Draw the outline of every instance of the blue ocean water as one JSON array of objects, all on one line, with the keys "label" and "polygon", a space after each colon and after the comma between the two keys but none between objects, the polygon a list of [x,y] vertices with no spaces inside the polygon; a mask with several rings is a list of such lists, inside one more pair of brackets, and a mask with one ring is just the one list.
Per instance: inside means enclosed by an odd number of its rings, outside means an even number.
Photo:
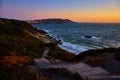
[{"label": "blue ocean water", "polygon": [[63,43],[64,44],[58,45],[62,48],[70,52],[77,54],[79,54],[79,53],[89,49],[96,49],[110,47],[120,47],[120,24],[114,23],[115,24],[111,23],[70,23],[68,24],[33,24],[33,26],[37,27],[35,28],[41,29],[47,31],[49,35],[58,39],[61,39]]}]

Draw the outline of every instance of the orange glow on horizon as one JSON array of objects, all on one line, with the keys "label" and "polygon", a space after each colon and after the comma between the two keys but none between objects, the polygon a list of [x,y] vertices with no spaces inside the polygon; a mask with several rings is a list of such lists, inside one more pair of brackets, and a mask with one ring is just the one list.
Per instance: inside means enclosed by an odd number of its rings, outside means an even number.
[{"label": "orange glow on horizon", "polygon": [[2,0],[2,8],[0,8],[1,10],[0,17],[7,18],[19,19],[24,20],[44,19],[47,18],[59,18],[68,19],[79,22],[107,22],[120,23],[120,4],[119,6],[120,0],[92,0],[94,1],[88,0],[61,0],[59,1],[55,0],[51,0],[54,2],[50,2],[50,0],[44,0],[43,1],[39,0],[30,0],[29,2],[25,0],[17,0],[19,1],[13,0],[14,1],[6,0]]},{"label": "orange glow on horizon", "polygon": [[[21,17],[24,19],[32,20],[34,19],[38,19],[53,18],[57,18],[70,19],[77,22],[96,22],[111,23],[120,23],[120,11],[117,10],[119,9],[114,9],[114,11],[113,9],[111,13],[111,10],[104,11],[104,12],[100,10],[90,11],[77,11],[77,12],[73,10],[74,11],[65,11],[67,12],[57,11],[59,12],[51,11],[52,12],[48,11],[40,12],[41,11],[34,12],[32,10],[29,14],[25,12],[20,12],[18,11],[13,13],[15,14],[11,14],[14,16]],[[9,13],[9,12],[10,11],[6,12]]]}]

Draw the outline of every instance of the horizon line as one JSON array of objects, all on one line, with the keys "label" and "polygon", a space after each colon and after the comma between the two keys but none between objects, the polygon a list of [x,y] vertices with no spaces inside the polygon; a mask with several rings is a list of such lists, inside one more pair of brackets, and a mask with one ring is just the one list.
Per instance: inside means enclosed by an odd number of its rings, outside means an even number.
[{"label": "horizon line", "polygon": [[43,18],[37,19],[39,18],[35,19],[23,19],[13,18],[1,17],[0,18],[9,19],[19,20],[24,21],[32,20],[36,20],[49,19],[67,19],[77,23],[118,23],[119,25],[120,22],[113,22],[101,21],[96,21],[98,22],[94,21],[96,22],[92,21],[77,21],[67,18]]}]

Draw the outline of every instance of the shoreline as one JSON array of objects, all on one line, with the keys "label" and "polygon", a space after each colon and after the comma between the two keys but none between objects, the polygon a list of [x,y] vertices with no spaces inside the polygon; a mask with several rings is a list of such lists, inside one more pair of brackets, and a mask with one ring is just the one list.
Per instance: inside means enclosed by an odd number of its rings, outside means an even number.
[{"label": "shoreline", "polygon": [[[49,33],[49,31],[42,29],[37,28],[37,29],[46,33],[45,35],[49,37],[51,39],[56,43],[57,43],[57,46],[62,49],[66,51],[75,55],[77,55],[85,51],[90,50],[90,48],[81,46],[77,44],[73,44],[68,42],[65,42],[62,40],[53,35],[54,34]],[[34,27],[36,28],[35,25]]]},{"label": "shoreline", "polygon": [[[104,49],[115,48],[113,47],[109,47],[105,48],[107,47],[103,48],[94,48],[84,47],[77,44],[73,44],[71,43],[65,42],[62,40],[53,35],[54,34],[49,33],[49,31],[42,29],[38,29],[37,27],[37,29],[46,33],[45,35],[49,37],[51,39],[56,43],[57,43],[57,46],[62,49],[68,52],[73,54],[78,55],[81,53],[82,53],[93,50],[100,50]],[[72,49],[73,47],[73,51]],[[76,50],[75,51],[75,49],[76,49]]]},{"label": "shoreline", "polygon": [[[114,32],[118,29],[119,30],[120,28],[116,28],[115,31],[113,27],[113,26],[117,26],[115,25],[111,25],[110,27],[110,24],[106,25],[94,24],[95,25],[86,24],[82,24],[82,23],[78,25],[76,24],[51,24],[53,25],[49,24],[33,24],[33,26],[37,27],[35,28],[41,29],[47,32],[49,36],[55,35],[52,37],[56,37],[56,38],[61,40],[63,44],[59,45],[58,46],[63,49],[74,54],[78,54],[85,51],[92,49],[100,49],[107,48],[111,47],[116,48],[120,47],[119,44],[119,35],[116,34],[120,31]],[[110,29],[109,33],[108,33],[109,35],[106,34],[106,30],[109,29]],[[115,35],[111,33],[115,33],[116,36],[113,36]],[[99,31],[103,31],[103,33],[102,33]],[[68,29],[69,30],[64,30],[64,29]],[[95,30],[98,29],[98,31]],[[88,26],[85,25],[90,25]],[[98,27],[95,27],[96,26]]]},{"label": "shoreline", "polygon": [[[120,48],[114,48],[104,49],[98,50],[100,49],[93,50],[89,50],[85,51],[80,54],[76,55],[63,49],[60,47],[59,47],[57,39],[55,39],[49,36],[48,35],[44,30],[39,30],[26,22],[22,21],[15,20],[1,19],[2,23],[0,22],[1,27],[0,32],[1,30],[0,38],[1,42],[0,51],[1,52],[0,61],[1,66],[0,67],[0,72],[2,77],[0,79],[2,80],[7,79],[5,80],[12,79],[17,80],[22,79],[27,80],[31,79],[35,80],[42,79],[50,78],[43,75],[42,74],[38,75],[38,70],[37,73],[29,68],[29,65],[32,65],[32,60],[34,59],[38,60],[43,57],[43,53],[45,54],[44,57],[46,59],[42,59],[44,62],[47,58],[47,61],[45,62],[51,61],[51,63],[57,64],[61,63],[62,66],[67,63],[68,64],[74,63],[83,62],[91,66],[100,67],[104,68],[104,69],[113,74],[117,74],[120,75],[120,71],[119,73],[120,67],[119,61],[120,59]],[[78,66],[74,66],[76,67],[76,70],[78,70]],[[57,67],[57,71],[61,73],[62,72],[58,70],[58,68]],[[42,67],[48,66],[46,65],[40,64],[44,66]],[[74,75],[69,75],[72,77],[74,77]],[[63,69],[62,73],[65,73]],[[44,70],[43,72],[45,74],[46,74]],[[46,58],[46,54],[48,55]],[[51,72],[48,74],[52,74]],[[60,74],[57,75],[60,76]],[[77,48],[79,47],[74,47]],[[38,66],[39,68],[39,63]],[[55,72],[54,70],[53,73]],[[14,74],[16,75],[11,75]]]},{"label": "shoreline", "polygon": [[[93,54],[97,55],[97,52],[99,56],[100,53],[116,53],[116,50],[117,52],[120,48],[118,47],[111,47],[99,48],[91,49],[93,48],[89,49],[85,48],[87,49],[83,48],[86,49],[78,53],[77,54],[69,50],[64,48],[64,47],[61,45],[65,43],[63,41],[62,44],[57,43],[59,42],[59,39],[57,39],[53,37],[52,38],[52,34],[50,35],[48,34],[50,33],[45,30],[42,31],[45,31],[47,36],[48,36],[52,39],[56,41],[58,47],[63,50],[71,54],[74,54],[76,56],[73,60],[73,62],[76,57],[78,60],[82,60],[77,58],[80,57],[83,53],[84,57],[92,55],[95,55]],[[42,30],[41,28],[40,30]],[[61,39],[60,41],[62,41]],[[38,30],[39,30],[39,29],[38,28]],[[78,48],[78,47],[77,46],[77,48]],[[81,48],[82,48],[82,47],[81,46]],[[82,55],[82,57],[83,57],[83,56]],[[119,56],[118,55],[118,57],[119,57]]]}]

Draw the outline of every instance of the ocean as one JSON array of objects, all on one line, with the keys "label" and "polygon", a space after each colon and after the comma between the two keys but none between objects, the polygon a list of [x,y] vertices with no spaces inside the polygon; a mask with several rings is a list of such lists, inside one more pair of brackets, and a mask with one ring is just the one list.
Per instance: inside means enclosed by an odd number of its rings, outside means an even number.
[{"label": "ocean", "polygon": [[60,45],[58,46],[68,51],[69,52],[71,52],[77,55],[78,54],[84,51],[91,49],[100,49],[110,47],[120,47],[120,24],[116,23],[71,23],[67,24],[33,24],[33,26],[39,29],[45,30],[50,36],[55,38],[59,40],[59,39],[62,40],[63,43]]}]

